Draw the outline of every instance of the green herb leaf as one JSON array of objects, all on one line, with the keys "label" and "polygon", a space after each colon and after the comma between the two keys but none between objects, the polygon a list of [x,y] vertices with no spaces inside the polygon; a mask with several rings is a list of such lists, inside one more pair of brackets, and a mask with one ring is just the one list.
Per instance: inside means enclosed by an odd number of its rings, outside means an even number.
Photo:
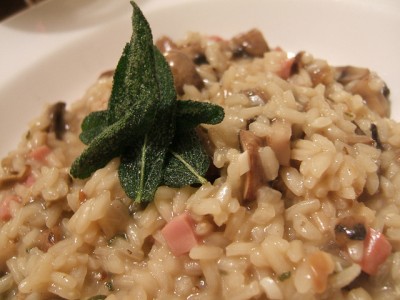
[{"label": "green herb leaf", "polygon": [[71,167],[70,172],[73,177],[83,179],[88,177],[95,171],[103,167],[113,158],[120,155],[120,141],[125,138],[127,131],[126,127],[130,119],[128,116],[106,128],[91,141],[89,145],[73,163]]},{"label": "green herb leaf", "polygon": [[156,121],[148,132],[137,144],[122,155],[119,171],[119,175],[121,184],[128,196],[138,202],[148,202],[152,200],[157,187],[161,184],[166,155],[173,138],[175,128],[174,124],[176,101],[176,96],[173,82],[173,78],[169,67],[161,53],[155,47],[155,62],[159,85],[160,95],[158,102],[159,109],[156,117]]},{"label": "green herb leaf", "polygon": [[[131,3],[133,7],[132,25],[133,29],[130,42],[126,45],[121,58],[117,66],[114,76],[114,83],[109,103],[109,124],[118,120],[130,111],[135,111],[135,117],[139,117],[144,115],[153,113],[157,103],[154,99],[158,92],[154,59],[153,40],[150,26],[138,6],[133,2]],[[147,118],[149,125],[153,122],[153,118]]]},{"label": "green herb leaf", "polygon": [[197,183],[203,184],[207,181],[203,177],[209,166],[210,161],[202,146],[194,128],[200,124],[216,124],[222,121],[224,114],[223,108],[213,104],[188,100],[177,101],[172,73],[164,57],[153,44],[150,27],[138,6],[131,2],[134,9],[132,20],[133,32],[130,42],[126,44],[114,74],[113,86],[107,110],[94,112],[88,115],[83,121],[80,139],[88,146],[72,164],[70,172],[74,178],[87,178],[96,170],[103,167],[114,157],[121,157],[118,173],[121,184],[127,195],[138,203],[151,201],[158,186],[165,184],[175,187]]},{"label": "green herb leaf", "polygon": [[176,124],[176,133],[175,138],[171,147],[164,173],[163,183],[168,186],[175,187],[181,187],[186,185],[199,184],[204,184],[208,181],[204,177],[209,167],[210,159],[204,149],[194,129],[200,124],[216,124],[221,122],[224,117],[224,112],[223,108],[217,105],[205,102],[200,102],[188,100],[177,101]]},{"label": "green herb leaf", "polygon": [[204,184],[208,182],[203,176],[207,171],[210,163],[210,159],[202,146],[198,137],[194,130],[190,130],[183,133],[176,137],[170,150],[170,154],[168,158],[164,173],[164,184],[171,187],[180,187],[193,184]]},{"label": "green herb leaf", "polygon": [[108,126],[108,112],[107,110],[105,111],[96,111],[91,113],[87,116],[85,118],[81,125],[82,131],[82,132],[79,137],[80,137],[81,141],[87,145],[98,135]]},{"label": "green herb leaf", "polygon": [[223,108],[217,105],[211,103],[188,100],[183,100],[181,101],[177,101],[177,109],[176,124],[178,132],[186,131],[190,130],[203,123],[210,124],[218,124],[223,120],[224,116],[224,112]]},{"label": "green herb leaf", "polygon": [[108,240],[107,245],[110,246],[119,238],[122,239],[127,240],[127,234],[125,233],[118,233],[116,234]]},{"label": "green herb leaf", "polygon": [[[82,125],[84,142],[90,142],[88,148],[73,162],[70,172],[72,176],[83,179],[88,177],[96,170],[103,167],[113,158],[120,155],[129,144],[129,142],[144,136],[149,127],[153,124],[155,115],[157,111],[157,101],[153,101],[158,94],[158,86],[155,68],[152,35],[149,25],[137,5],[132,2],[134,8],[132,20],[133,31],[131,41],[125,47],[115,72],[113,87],[107,111],[87,116]],[[107,123],[100,121],[99,116],[107,116]]]},{"label": "green herb leaf", "polygon": [[292,272],[289,271],[285,272],[279,275],[278,279],[281,281],[284,281],[290,278],[291,277],[291,273]]}]

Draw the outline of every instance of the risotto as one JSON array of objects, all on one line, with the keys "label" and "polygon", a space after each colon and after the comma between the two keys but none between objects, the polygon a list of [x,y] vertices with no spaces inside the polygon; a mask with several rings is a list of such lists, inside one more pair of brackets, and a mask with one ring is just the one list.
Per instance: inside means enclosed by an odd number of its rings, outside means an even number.
[{"label": "risotto", "polygon": [[200,125],[196,130],[212,162],[206,175],[207,183],[179,188],[159,186],[152,201],[144,206],[131,200],[121,187],[118,177],[119,157],[115,158],[87,179],[74,179],[69,175],[71,164],[85,148],[79,138],[82,120],[91,112],[106,109],[113,83],[113,71],[103,73],[80,100],[67,106],[61,102],[49,106],[41,116],[33,121],[17,148],[1,161],[0,178],[0,299],[238,299],[399,299],[400,293],[400,124],[388,118],[390,109],[388,87],[372,70],[350,66],[334,67],[304,51],[291,55],[278,47],[270,47],[260,31],[253,29],[228,39],[194,33],[177,42],[162,36],[155,43],[171,66],[178,99],[214,103],[223,107],[226,116],[220,124]]}]

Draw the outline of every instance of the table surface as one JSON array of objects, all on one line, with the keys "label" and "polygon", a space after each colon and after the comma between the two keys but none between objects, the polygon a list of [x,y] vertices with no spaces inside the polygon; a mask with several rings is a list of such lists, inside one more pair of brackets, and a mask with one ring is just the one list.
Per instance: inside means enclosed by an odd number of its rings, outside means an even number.
[{"label": "table surface", "polygon": [[0,7],[0,22],[5,19],[20,11],[29,7],[43,0],[1,0]]}]

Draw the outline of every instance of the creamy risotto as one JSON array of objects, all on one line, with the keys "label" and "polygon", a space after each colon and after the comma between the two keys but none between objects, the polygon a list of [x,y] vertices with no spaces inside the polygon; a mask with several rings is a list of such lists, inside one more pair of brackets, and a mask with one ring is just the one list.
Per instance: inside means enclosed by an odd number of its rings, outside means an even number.
[{"label": "creamy risotto", "polygon": [[179,99],[216,103],[224,108],[226,118],[218,125],[199,125],[197,132],[205,146],[212,162],[206,177],[209,182],[200,186],[189,186],[181,188],[159,187],[152,202],[147,205],[139,205],[127,197],[118,180],[119,157],[114,159],[86,180],[73,179],[69,174],[70,165],[85,147],[79,139],[83,118],[90,112],[105,109],[110,96],[113,72],[104,72],[79,101],[66,107],[64,103],[53,104],[38,118],[31,123],[19,146],[1,161],[0,180],[0,299],[335,299],[394,299],[400,296],[400,125],[389,118],[389,90],[375,72],[350,66],[334,67],[306,52],[291,56],[282,49],[270,47],[257,28],[228,39],[191,33],[181,42],[162,37],[155,42],[171,66]]}]

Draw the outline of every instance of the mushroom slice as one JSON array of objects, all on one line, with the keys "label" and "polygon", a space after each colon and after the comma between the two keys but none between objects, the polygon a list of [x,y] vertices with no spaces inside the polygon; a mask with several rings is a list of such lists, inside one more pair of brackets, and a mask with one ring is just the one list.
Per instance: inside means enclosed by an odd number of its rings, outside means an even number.
[{"label": "mushroom slice", "polygon": [[337,77],[338,75],[337,81],[345,85],[353,81],[362,79],[368,77],[370,72],[367,68],[363,68],[350,66],[345,66],[343,67],[336,67]]},{"label": "mushroom slice", "polygon": [[346,217],[340,218],[334,228],[335,234],[335,238],[336,242],[339,246],[343,246],[350,240],[364,240],[366,236],[367,232],[365,224],[365,218],[360,216],[356,216],[354,217]]},{"label": "mushroom slice", "polygon": [[249,31],[236,36],[232,38],[231,43],[231,48],[234,56],[239,57],[245,55],[252,57],[263,57],[264,53],[269,51],[270,49],[262,33],[257,29],[253,29]]},{"label": "mushroom slice", "polygon": [[199,41],[192,41],[186,44],[182,45],[177,45],[169,36],[163,36],[157,40],[155,44],[158,49],[165,55],[172,50],[176,50],[181,52],[188,56],[192,60],[194,64],[199,65],[207,63],[207,59],[204,52],[204,49]]},{"label": "mushroom slice", "polygon": [[309,74],[311,78],[314,87],[321,83],[325,85],[327,85],[333,82],[334,80],[334,72],[333,72],[331,67],[327,64],[327,62],[323,60],[315,59],[312,63],[307,65],[305,68],[306,70]]},{"label": "mushroom slice", "polygon": [[243,151],[247,151],[248,155],[249,163],[249,171],[243,175],[245,176],[243,195],[243,199],[246,201],[252,201],[256,199],[256,195],[259,188],[263,185],[266,180],[264,171],[262,165],[261,159],[259,155],[259,149],[264,146],[264,140],[256,135],[250,131],[244,130],[240,130],[239,135],[240,143]]},{"label": "mushroom slice", "polygon": [[64,102],[58,102],[49,107],[49,112],[50,124],[48,130],[55,133],[56,139],[61,140],[62,140],[64,134],[66,130],[66,125],[64,115],[65,117],[65,111],[66,103]]},{"label": "mushroom slice", "polygon": [[63,234],[60,226],[58,225],[57,225],[50,229],[48,228],[42,231],[38,238],[38,248],[43,251],[47,252],[49,248],[56,244],[58,242],[63,239]]},{"label": "mushroom slice", "polygon": [[174,49],[177,49],[177,45],[175,43],[170,37],[166,36],[162,36],[157,40],[155,44],[159,51],[164,54]]},{"label": "mushroom slice", "polygon": [[271,147],[275,154],[280,164],[284,166],[289,166],[290,164],[291,149],[290,140],[292,135],[292,131],[291,124],[282,119],[275,119],[271,126],[271,134],[267,138],[267,144]]},{"label": "mushroom slice", "polygon": [[184,53],[197,65],[207,64],[208,62],[207,58],[205,54],[205,50],[200,43],[201,42],[193,41],[193,42],[186,44],[179,49]]},{"label": "mushroom slice", "polygon": [[379,76],[367,69],[350,66],[346,66],[342,67],[336,67],[336,77],[338,82],[342,84],[346,90],[354,94],[359,94],[365,101],[367,106],[372,110],[378,113],[382,117],[389,117],[390,113],[390,102],[388,98],[390,92],[384,81]]},{"label": "mushroom slice", "polygon": [[184,84],[193,85],[199,89],[201,89],[204,85],[201,77],[196,70],[196,66],[190,57],[181,51],[177,50],[172,50],[166,53],[165,52],[165,57],[171,69],[174,79],[175,88],[178,94],[183,95],[183,88]]},{"label": "mushroom slice", "polygon": [[304,64],[302,59],[305,54],[305,51],[301,51],[297,53],[293,59],[293,61],[290,72],[290,75],[297,74],[299,73],[300,69],[304,68]]},{"label": "mushroom slice", "polygon": [[25,165],[23,169],[18,172],[10,172],[0,177],[0,189],[4,189],[18,182],[21,182],[25,180],[30,173],[31,169],[30,165]]},{"label": "mushroom slice", "polygon": [[268,97],[263,90],[259,89],[248,89],[241,92],[244,94],[248,97],[251,103],[256,106],[257,105],[263,105],[268,102]]},{"label": "mushroom slice", "polygon": [[300,51],[294,56],[289,75],[290,76],[294,74],[298,74],[301,70],[305,70],[310,77],[313,86],[316,86],[321,83],[327,85],[333,82],[335,73],[325,60],[317,59],[313,59],[310,54],[304,51]]}]

